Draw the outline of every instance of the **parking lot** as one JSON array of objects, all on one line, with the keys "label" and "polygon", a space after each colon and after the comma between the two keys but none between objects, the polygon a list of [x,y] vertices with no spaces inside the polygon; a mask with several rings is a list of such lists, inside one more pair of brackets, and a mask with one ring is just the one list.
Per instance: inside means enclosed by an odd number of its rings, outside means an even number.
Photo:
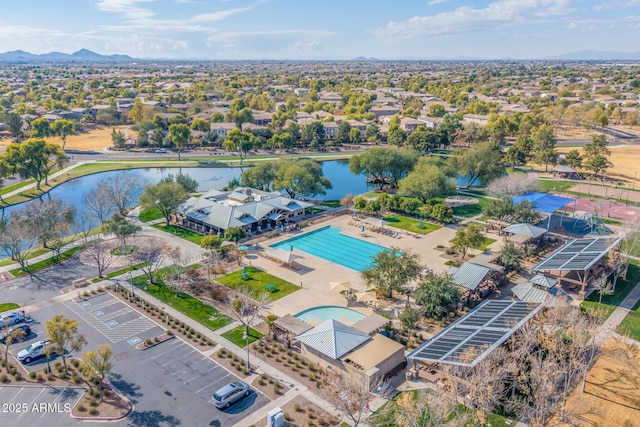
[{"label": "parking lot", "polygon": [[80,423],[69,418],[69,412],[85,390],[77,387],[0,387],[0,425],[6,426],[11,425],[37,426],[44,425],[51,427],[63,427]]},{"label": "parking lot", "polygon": [[[219,426],[233,425],[268,402],[267,397],[255,392],[223,412],[217,409],[211,404],[211,396],[217,389],[230,382],[237,381],[237,377],[180,339],[173,339],[143,351],[135,349],[138,343],[161,334],[164,329],[145,316],[107,293],[78,302],[59,303],[30,314],[34,321],[30,324],[33,334],[24,342],[11,347],[14,355],[29,344],[46,338],[45,322],[55,314],[60,313],[80,321],[80,332],[86,335],[87,343],[82,351],[95,348],[100,342],[112,345],[114,367],[109,378],[114,387],[130,399],[134,406],[134,411],[127,419],[115,424],[136,426],[143,425],[196,425]],[[30,370],[40,370],[48,364],[45,357],[25,366]],[[80,353],[69,356],[81,357]],[[0,400],[4,396],[0,389]]]}]

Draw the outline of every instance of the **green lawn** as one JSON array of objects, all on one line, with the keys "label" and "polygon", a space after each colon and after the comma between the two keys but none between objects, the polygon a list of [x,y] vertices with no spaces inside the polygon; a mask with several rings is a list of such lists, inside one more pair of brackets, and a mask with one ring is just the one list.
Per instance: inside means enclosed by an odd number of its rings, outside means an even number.
[{"label": "green lawn", "polygon": [[551,191],[561,192],[565,192],[571,187],[577,184],[577,182],[573,181],[555,180],[539,179],[538,184],[540,187],[540,191],[547,193]]},{"label": "green lawn", "polygon": [[340,200],[325,200],[327,201],[322,201],[321,200],[320,205],[329,207],[333,208],[337,208],[341,206],[340,204]]},{"label": "green lawn", "polygon": [[427,234],[432,232],[441,228],[441,226],[423,220],[423,228],[419,228],[420,221],[415,219],[398,215],[392,215],[382,219],[389,222],[389,226],[396,228],[401,229],[420,234]]},{"label": "green lawn", "polygon": [[[246,341],[244,337],[245,331],[245,325],[241,325],[237,327],[226,332],[222,334],[222,336],[236,345],[242,348],[246,347]],[[252,328],[249,328],[249,344],[253,343],[263,337],[265,335]]]},{"label": "green lawn", "polygon": [[[488,246],[497,241],[496,240],[496,239],[485,237],[484,240],[481,245],[472,248],[477,249],[482,251],[486,251],[488,250]],[[451,243],[453,246],[452,241],[453,239],[448,242]]]},{"label": "green lawn", "polygon": [[105,280],[110,279],[129,272],[129,271],[133,271],[137,270],[142,267],[148,265],[148,262],[144,262],[142,263],[136,264],[132,266],[117,270],[107,274],[102,278],[97,277],[91,280],[94,284],[95,283]]},{"label": "green lawn", "polygon": [[139,220],[143,222],[148,222],[159,219],[164,218],[164,217],[161,211],[157,208],[152,208],[148,209],[145,209],[140,212],[139,216]]},{"label": "green lawn", "polygon": [[606,295],[602,297],[602,303],[598,303],[599,296],[596,292],[592,292],[587,298],[586,300],[581,303],[581,307],[588,312],[601,311],[603,312],[601,317],[606,320],[627,296],[640,280],[640,269],[637,261],[630,264],[627,276],[627,280],[618,279],[615,293],[611,295]]},{"label": "green lawn", "polygon": [[267,292],[270,301],[275,301],[300,289],[301,288],[285,280],[272,275],[256,268],[251,266],[246,268],[250,278],[245,280],[240,277],[243,271],[242,268],[236,271],[218,278],[218,282],[230,288],[235,289],[240,286],[248,286],[253,292],[266,292],[265,287],[270,284],[276,284],[276,292]]},{"label": "green lawn", "polygon": [[459,206],[452,208],[454,216],[469,218],[477,215],[482,214],[482,209],[485,205],[489,203],[490,199],[485,198],[481,197],[478,197],[478,203]]},{"label": "green lawn", "polygon": [[61,253],[60,257],[53,257],[28,265],[26,271],[19,268],[9,271],[14,277],[18,277],[43,268],[47,267],[51,265],[65,260],[73,256],[80,251],[84,249],[84,246],[77,246],[65,252]]},{"label": "green lawn", "polygon": [[184,229],[173,225],[155,224],[153,227],[168,233],[173,234],[184,239],[193,242],[199,246],[201,241],[204,236],[189,230]]},{"label": "green lawn", "polygon": [[15,303],[0,303],[0,313],[16,309],[20,307],[21,306]]},{"label": "green lawn", "polygon": [[[27,260],[29,260],[41,255],[43,255],[50,252],[50,249],[42,248],[34,250],[26,256]],[[1,260],[0,261],[0,267],[14,264],[17,262],[9,258],[5,258]]]},{"label": "green lawn", "polygon": [[233,321],[233,319],[221,313],[216,309],[208,305],[196,298],[181,291],[177,298],[174,290],[162,284],[150,285],[146,276],[140,276],[133,279],[133,284],[159,300],[200,323],[210,329],[214,331],[225,326]]},{"label": "green lawn", "polygon": [[621,323],[617,327],[616,331],[621,334],[629,337],[637,341],[640,341],[640,300],[633,308],[625,317]]}]

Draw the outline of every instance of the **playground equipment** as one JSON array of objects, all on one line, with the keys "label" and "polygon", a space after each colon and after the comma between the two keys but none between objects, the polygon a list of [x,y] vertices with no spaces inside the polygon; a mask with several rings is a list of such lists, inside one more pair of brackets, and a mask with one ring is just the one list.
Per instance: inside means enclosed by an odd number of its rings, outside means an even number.
[{"label": "playground equipment", "polygon": [[591,212],[585,212],[583,213],[577,213],[574,217],[573,230],[581,234],[586,234],[607,235],[613,233],[603,222],[601,218],[597,215]]}]

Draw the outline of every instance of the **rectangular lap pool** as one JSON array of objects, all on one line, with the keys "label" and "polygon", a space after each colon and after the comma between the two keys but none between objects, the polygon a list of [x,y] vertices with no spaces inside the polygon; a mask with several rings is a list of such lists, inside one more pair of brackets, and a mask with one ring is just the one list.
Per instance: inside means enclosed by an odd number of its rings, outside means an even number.
[{"label": "rectangular lap pool", "polygon": [[331,226],[327,226],[322,228],[300,235],[272,245],[270,247],[288,250],[292,248],[360,272],[368,268],[376,255],[381,251],[388,248],[379,245],[355,238],[342,234],[342,230]]}]

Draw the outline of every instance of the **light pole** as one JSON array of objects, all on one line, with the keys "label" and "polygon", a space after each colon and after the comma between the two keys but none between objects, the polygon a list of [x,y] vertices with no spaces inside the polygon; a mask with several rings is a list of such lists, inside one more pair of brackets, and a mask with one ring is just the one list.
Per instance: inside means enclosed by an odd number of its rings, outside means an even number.
[{"label": "light pole", "polygon": [[135,294],[134,289],[132,275],[131,268],[129,271],[129,277],[131,289],[131,292],[132,298],[135,298]]},{"label": "light pole", "polygon": [[251,369],[250,364],[250,359],[249,340],[249,326],[245,324],[245,334],[243,338],[245,338],[247,353],[247,373],[250,373]]}]

